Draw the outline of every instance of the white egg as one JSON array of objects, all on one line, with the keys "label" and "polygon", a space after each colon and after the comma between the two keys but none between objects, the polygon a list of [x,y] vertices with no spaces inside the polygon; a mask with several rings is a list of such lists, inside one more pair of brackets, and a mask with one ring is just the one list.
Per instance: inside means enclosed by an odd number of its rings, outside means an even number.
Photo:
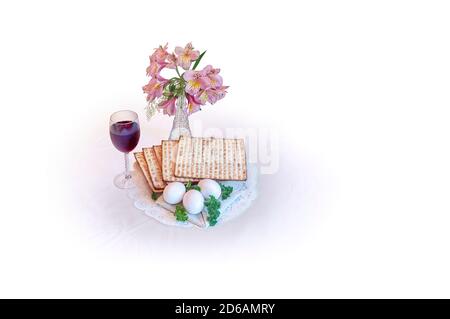
[{"label": "white egg", "polygon": [[211,196],[215,197],[218,200],[221,194],[221,189],[219,184],[215,181],[211,179],[202,179],[198,184],[201,190],[201,192],[204,198],[207,199]]},{"label": "white egg", "polygon": [[184,195],[186,191],[185,185],[183,183],[177,182],[173,182],[168,184],[165,188],[163,192],[163,200],[169,204],[177,204],[182,201]]},{"label": "white egg", "polygon": [[183,200],[183,205],[186,210],[189,214],[197,214],[201,212],[204,206],[204,199],[200,191],[194,190],[190,190],[184,195]]}]

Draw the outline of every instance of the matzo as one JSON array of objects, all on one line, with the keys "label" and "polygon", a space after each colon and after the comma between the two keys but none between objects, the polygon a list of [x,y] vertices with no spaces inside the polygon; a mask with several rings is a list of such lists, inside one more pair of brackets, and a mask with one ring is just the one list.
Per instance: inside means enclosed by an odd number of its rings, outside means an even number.
[{"label": "matzo", "polygon": [[176,177],[203,179],[201,178],[207,178],[221,180],[231,180],[242,181],[247,179],[247,171],[244,139],[238,139],[202,138],[193,138],[182,136],[179,140],[174,173]]},{"label": "matzo", "polygon": [[176,181],[180,182],[197,181],[197,179],[189,178],[184,178],[176,177],[174,174],[175,165],[177,152],[178,142],[177,140],[162,140],[162,179],[166,182],[172,182]]},{"label": "matzo", "polygon": [[161,192],[164,190],[160,189],[157,189],[153,184],[149,171],[147,163],[145,159],[144,154],[143,152],[135,152],[134,155],[137,162],[148,184],[153,192]]},{"label": "matzo", "polygon": [[153,146],[153,147],[155,154],[160,166],[162,167],[162,146],[160,145],[157,145]]},{"label": "matzo", "polygon": [[151,179],[154,186],[159,189],[163,189],[166,185],[162,178],[162,171],[161,167],[158,162],[153,148],[143,148],[143,151],[145,159],[146,160]]}]

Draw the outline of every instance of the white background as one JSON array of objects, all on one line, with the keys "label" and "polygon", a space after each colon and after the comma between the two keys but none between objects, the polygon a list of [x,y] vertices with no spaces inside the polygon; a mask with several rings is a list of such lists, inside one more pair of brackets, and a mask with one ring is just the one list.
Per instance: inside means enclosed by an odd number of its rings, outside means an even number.
[{"label": "white background", "polygon": [[[447,1],[248,1],[230,2],[197,1],[2,1],[0,5],[0,92],[2,151],[0,242],[0,297],[388,297],[450,297],[450,110],[450,7]],[[146,123],[143,108],[146,104],[141,89],[146,82],[145,70],[151,50],[160,44],[183,45],[190,40],[199,49],[208,49],[205,61],[221,68],[225,83],[231,86],[227,98],[191,117],[205,127],[270,128],[279,138],[279,171],[275,174],[260,177],[260,196],[249,211],[239,219],[208,232],[164,227],[140,214],[123,192],[112,187],[112,177],[122,169],[121,157],[108,140],[108,114],[123,107],[138,111],[144,135],[139,146],[150,145],[167,136],[171,119],[161,115]]]}]

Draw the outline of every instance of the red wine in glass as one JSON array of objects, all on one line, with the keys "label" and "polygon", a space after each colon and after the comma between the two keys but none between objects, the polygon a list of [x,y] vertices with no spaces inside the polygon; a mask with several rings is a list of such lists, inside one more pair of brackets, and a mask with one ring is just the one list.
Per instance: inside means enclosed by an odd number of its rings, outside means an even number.
[{"label": "red wine in glass", "polygon": [[125,189],[134,187],[129,169],[129,158],[128,154],[137,146],[140,136],[140,129],[138,116],[134,111],[124,110],[113,113],[110,118],[109,130],[112,143],[118,150],[124,153],[125,161],[125,172],[117,176],[114,180],[114,184],[119,188]]},{"label": "red wine in glass", "polygon": [[133,121],[128,121],[124,120],[126,121],[121,121],[114,123],[110,125],[110,134],[112,142],[117,149],[122,152],[127,153],[131,152],[135,148],[138,143],[140,136],[140,128],[138,123]]}]

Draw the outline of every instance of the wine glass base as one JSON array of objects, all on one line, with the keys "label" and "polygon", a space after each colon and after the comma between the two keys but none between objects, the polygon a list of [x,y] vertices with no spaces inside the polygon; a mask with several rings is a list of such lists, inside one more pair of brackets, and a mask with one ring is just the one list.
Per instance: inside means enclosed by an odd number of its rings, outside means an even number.
[{"label": "wine glass base", "polygon": [[130,174],[128,177],[127,177],[125,173],[124,173],[117,175],[114,179],[114,185],[117,187],[121,189],[128,189],[136,187]]}]

